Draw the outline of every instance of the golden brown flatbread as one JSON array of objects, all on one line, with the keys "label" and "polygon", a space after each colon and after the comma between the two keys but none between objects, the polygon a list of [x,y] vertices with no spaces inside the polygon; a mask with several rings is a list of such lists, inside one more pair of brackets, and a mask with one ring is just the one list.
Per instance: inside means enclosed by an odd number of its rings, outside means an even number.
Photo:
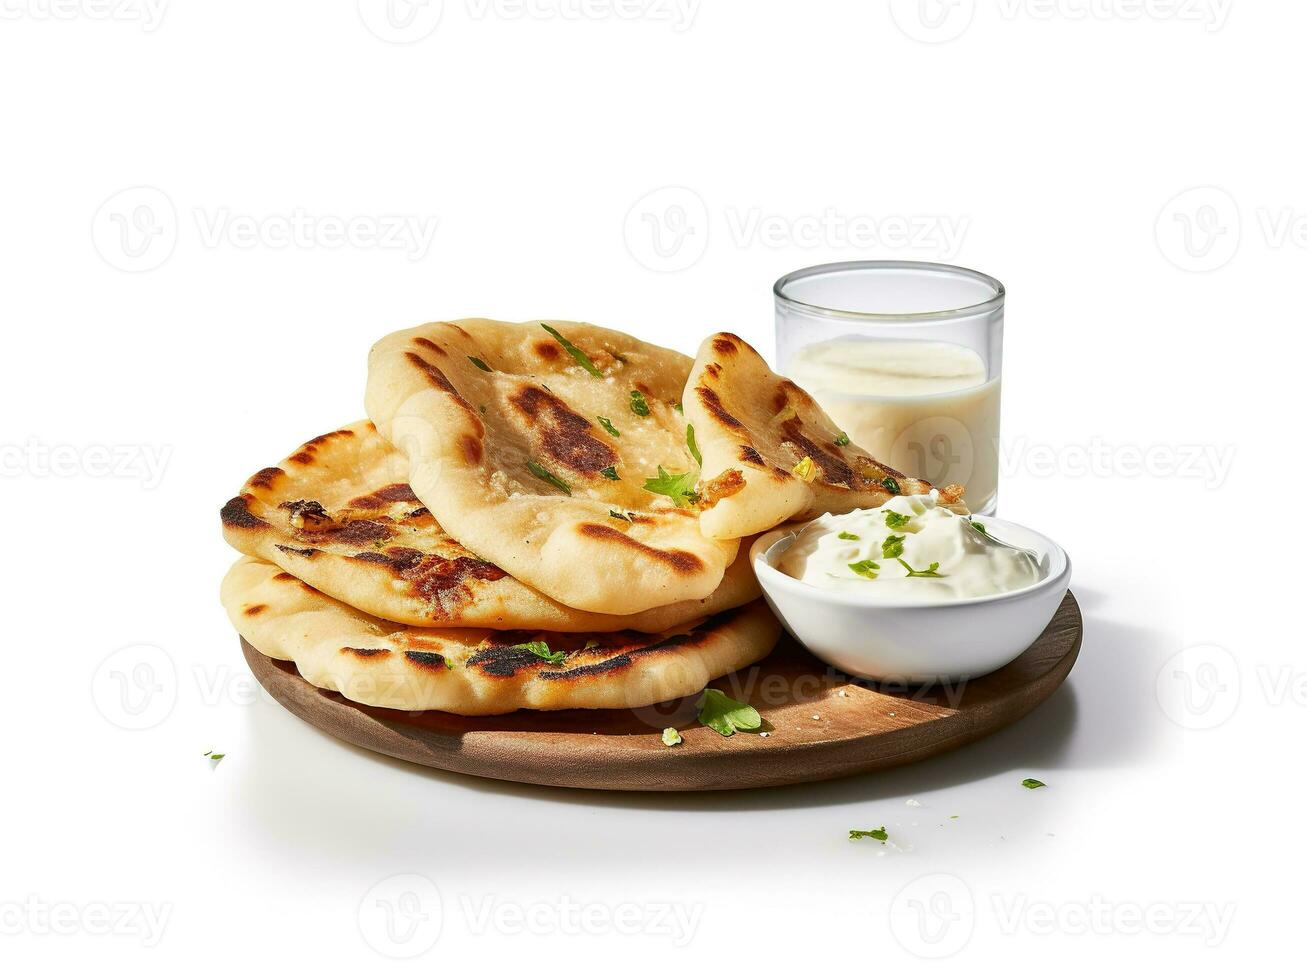
[{"label": "golden brown flatbread", "polygon": [[702,690],[712,679],[764,658],[779,637],[780,625],[762,600],[650,635],[632,632],[598,633],[508,632],[471,629],[438,629],[403,626],[372,617],[324,595],[271,563],[243,557],[231,568],[222,585],[222,601],[231,621],[250,644],[270,658],[293,661],[303,678],[361,704],[406,710],[439,710],[465,715],[499,714],[519,709],[632,708],[690,695]]}]

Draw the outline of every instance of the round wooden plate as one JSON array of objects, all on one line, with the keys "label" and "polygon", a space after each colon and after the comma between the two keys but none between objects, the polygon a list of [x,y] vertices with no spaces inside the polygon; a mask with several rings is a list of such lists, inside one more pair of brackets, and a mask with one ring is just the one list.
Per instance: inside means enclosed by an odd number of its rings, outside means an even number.
[{"label": "round wooden plate", "polygon": [[[269,659],[242,640],[245,656],[256,678],[278,702],[305,721],[345,741],[413,763],[475,775],[534,784],[616,790],[674,791],[765,787],[833,778],[920,760],[961,746],[1013,723],[1050,696],[1072,669],[1080,647],[1083,627],[1078,605],[1070,592],[1040,638],[1015,661],[998,671],[957,686],[879,685],[853,681],[817,660],[787,636],[770,656],[745,671],[714,681],[712,685],[760,710],[765,722],[762,732],[723,736],[697,722],[693,697],[636,710],[522,711],[491,717],[463,717],[436,711],[410,712],[364,707],[306,683],[291,663]],[[667,726],[679,728],[684,742],[669,749],[660,738]]]}]

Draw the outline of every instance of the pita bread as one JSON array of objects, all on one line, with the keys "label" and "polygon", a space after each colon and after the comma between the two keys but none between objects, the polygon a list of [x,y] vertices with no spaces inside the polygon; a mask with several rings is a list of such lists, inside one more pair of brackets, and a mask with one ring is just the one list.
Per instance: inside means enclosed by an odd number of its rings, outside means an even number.
[{"label": "pita bread", "polygon": [[[737,554],[737,542],[704,537],[690,496],[697,468],[685,442],[686,423],[678,407],[692,361],[685,356],[597,326],[564,321],[512,323],[478,319],[434,323],[386,336],[371,351],[366,401],[368,413],[381,435],[409,458],[409,484],[446,531],[466,547],[541,592],[573,608],[612,614],[628,614],[710,595]],[[659,495],[645,486],[660,474],[671,475],[662,485],[683,488],[677,496]]]},{"label": "pita bread", "polygon": [[[758,533],[787,521],[811,520],[825,513],[844,513],[857,508],[880,506],[893,495],[926,493],[933,489],[928,482],[907,476],[879,462],[848,439],[808,394],[790,380],[775,374],[754,349],[734,334],[719,333],[703,341],[687,385],[684,407],[702,456],[701,526],[706,536],[731,539]],[[939,491],[949,505],[961,508],[962,487],[953,485]]]},{"label": "pita bread", "polygon": [[269,561],[329,595],[373,615],[409,625],[602,632],[620,630],[657,631],[754,600],[761,594],[744,547],[712,595],[618,617],[571,609],[539,593],[467,549],[447,535],[407,485],[408,461],[383,440],[366,420],[311,439],[276,466],[260,470],[222,510],[223,537],[240,552]]},{"label": "pita bread", "polygon": [[[273,564],[244,557],[231,568],[222,585],[222,603],[241,636],[266,656],[294,662],[302,677],[318,687],[334,691],[357,703],[404,710],[439,710],[465,715],[501,714],[519,709],[633,708],[694,694],[712,679],[755,662],[767,654],[779,637],[780,625],[761,600],[651,636],[634,633],[562,634],[406,627],[366,615],[315,590]],[[546,642],[548,652],[566,651],[566,660],[554,664],[522,646],[537,639]]]}]

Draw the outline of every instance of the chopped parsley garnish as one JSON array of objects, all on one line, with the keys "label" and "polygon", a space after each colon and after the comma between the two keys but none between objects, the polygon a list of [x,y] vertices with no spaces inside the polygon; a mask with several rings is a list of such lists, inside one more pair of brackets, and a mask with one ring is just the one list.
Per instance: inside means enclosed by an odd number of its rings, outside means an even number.
[{"label": "chopped parsley garnish", "polygon": [[572,492],[569,484],[552,473],[534,460],[527,460],[527,466],[530,472],[539,479],[552,485],[570,497]]},{"label": "chopped parsley garnish", "polygon": [[865,559],[860,561],[848,564],[849,569],[859,575],[871,579],[877,578],[877,572],[881,566],[878,563],[870,559]]},{"label": "chopped parsley garnish", "polygon": [[687,424],[686,433],[686,441],[690,454],[701,468],[703,464],[702,457],[695,438],[694,429],[693,424]]},{"label": "chopped parsley garnish", "polygon": [[596,417],[604,430],[610,435],[614,437],[620,437],[620,432],[616,429],[608,418],[604,417]]},{"label": "chopped parsley garnish", "polygon": [[973,528],[979,532],[987,535],[987,531],[985,525],[981,522],[972,520],[970,523]]},{"label": "chopped parsley garnish", "polygon": [[484,360],[474,356],[468,355],[468,360],[475,366],[482,371],[489,373],[493,370],[488,366]]},{"label": "chopped parsley garnish", "polygon": [[895,478],[891,476],[886,476],[881,482],[883,486],[893,494],[898,495],[902,494],[901,487]]},{"label": "chopped parsley garnish", "polygon": [[678,730],[673,727],[667,727],[663,729],[662,737],[662,741],[665,746],[672,747],[682,743],[683,739]]},{"label": "chopped parsley garnish", "polygon": [[855,840],[869,838],[884,842],[888,841],[888,835],[884,826],[879,828],[868,830],[861,830],[853,829],[849,831],[849,840]]},{"label": "chopped parsley garnish", "polygon": [[539,640],[515,645],[513,649],[522,649],[554,665],[563,663],[567,657],[567,653],[563,651],[552,651],[546,641]]},{"label": "chopped parsley garnish", "polygon": [[904,515],[886,509],[884,516],[886,526],[892,529],[900,529],[906,527],[912,519],[911,515]]},{"label": "chopped parsley garnish", "polygon": [[599,471],[602,476],[609,480],[614,481],[620,480],[620,478],[616,471],[615,466],[610,465],[610,466],[604,468]]},{"label": "chopped parsley garnish", "polygon": [[884,558],[898,558],[902,555],[905,536],[899,535],[888,535],[882,543],[882,554]]},{"label": "chopped parsley garnish", "polygon": [[754,731],[761,727],[763,721],[757,710],[747,704],[733,700],[718,689],[706,688],[696,704],[699,709],[698,721],[724,736],[728,737],[739,731]]},{"label": "chopped parsley garnish", "polygon": [[637,390],[632,390],[630,393],[630,407],[632,412],[637,416],[646,417],[650,414],[650,410],[643,394]]},{"label": "chopped parsley garnish", "polygon": [[679,401],[672,403],[672,406],[675,411],[682,414],[684,414],[683,403]]},{"label": "chopped parsley garnish", "polygon": [[945,576],[938,572],[939,562],[933,562],[924,570],[915,570],[905,561],[901,558],[897,558],[898,562],[906,569],[908,573],[907,577],[939,578]]},{"label": "chopped parsley garnish", "polygon": [[643,487],[647,492],[669,496],[678,507],[697,502],[699,495],[695,492],[696,474],[689,472],[677,474],[668,474],[660,464],[658,468],[658,477],[646,479]]},{"label": "chopped parsley garnish", "polygon": [[565,338],[555,329],[546,324],[542,323],[542,328],[557,340],[567,353],[571,355],[576,362],[590,374],[595,377],[602,377],[602,373],[585,353]]},{"label": "chopped parsley garnish", "polygon": [[833,444],[839,447],[850,445],[850,439],[845,431],[841,431],[835,439]]},{"label": "chopped parsley garnish", "polygon": [[839,539],[853,541],[861,540],[859,535],[846,531],[841,531],[837,536]]},{"label": "chopped parsley garnish", "polygon": [[212,762],[216,764],[225,758],[225,753],[218,753],[210,750],[203,753],[204,757],[209,759]]},{"label": "chopped parsley garnish", "polygon": [[610,509],[609,516],[612,518],[628,522],[632,522],[632,519],[626,514]]},{"label": "chopped parsley garnish", "polygon": [[1045,787],[1045,783],[1037,779],[1028,777],[1028,778],[1023,779],[1021,785],[1028,789],[1035,789]]},{"label": "chopped parsley garnish", "polygon": [[817,466],[810,456],[805,456],[802,460],[793,467],[791,471],[794,476],[807,483],[811,483],[815,478],[817,474]]}]

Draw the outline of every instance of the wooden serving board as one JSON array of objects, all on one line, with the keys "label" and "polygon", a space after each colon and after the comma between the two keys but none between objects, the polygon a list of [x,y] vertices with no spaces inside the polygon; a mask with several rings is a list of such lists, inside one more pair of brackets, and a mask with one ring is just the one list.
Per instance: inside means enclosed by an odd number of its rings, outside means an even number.
[{"label": "wooden serving board", "polygon": [[[1014,662],[991,674],[954,687],[889,686],[855,682],[817,660],[786,635],[771,655],[749,669],[711,684],[759,709],[767,735],[742,733],[726,738],[698,723],[693,697],[637,710],[520,711],[501,716],[465,717],[439,712],[409,712],[361,706],[306,683],[291,663],[271,660],[243,641],[244,654],[256,678],[280,704],[312,725],[353,744],[425,766],[517,782],[592,789],[666,791],[755,788],[821,780],[905,764],[957,748],[1013,723],[1049,697],[1073,668],[1080,646],[1083,627],[1078,605],[1070,592],[1040,638]],[[679,728],[684,743],[669,749],[661,741],[666,726]]]}]

